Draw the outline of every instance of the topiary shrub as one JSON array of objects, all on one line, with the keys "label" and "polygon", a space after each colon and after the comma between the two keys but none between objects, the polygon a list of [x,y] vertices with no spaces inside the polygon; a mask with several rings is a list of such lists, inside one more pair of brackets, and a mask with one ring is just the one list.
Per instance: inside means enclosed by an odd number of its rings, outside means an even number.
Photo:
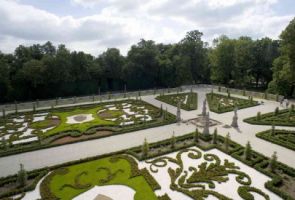
[{"label": "topiary shrub", "polygon": [[257,112],[256,120],[259,121],[261,120],[261,112]]},{"label": "topiary shrub", "polygon": [[274,116],[277,116],[279,113],[279,109],[280,108],[276,107],[274,112]]}]

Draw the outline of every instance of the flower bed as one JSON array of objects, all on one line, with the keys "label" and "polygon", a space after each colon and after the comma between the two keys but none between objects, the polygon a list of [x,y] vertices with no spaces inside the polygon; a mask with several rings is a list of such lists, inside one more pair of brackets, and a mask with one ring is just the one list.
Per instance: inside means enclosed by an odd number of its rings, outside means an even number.
[{"label": "flower bed", "polygon": [[[163,180],[171,180],[175,183],[171,187],[188,197],[198,194],[202,196],[204,191],[192,194],[186,190],[187,184],[192,184],[196,185],[196,182],[206,180],[205,183],[209,185],[205,189],[211,191],[204,194],[216,196],[220,199],[228,199],[226,194],[220,188],[223,182],[231,182],[235,180],[242,188],[236,190],[237,194],[242,198],[250,199],[254,196],[258,195],[267,199],[267,195],[271,197],[264,187],[257,187],[252,184],[258,182],[258,176],[255,175],[253,181],[251,173],[247,172],[246,168],[253,170],[252,168],[268,176],[269,181],[265,183],[265,187],[283,199],[294,200],[293,189],[285,187],[294,185],[295,170],[283,164],[278,162],[277,170],[273,172],[269,167],[270,160],[265,156],[253,151],[250,160],[246,160],[244,154],[244,147],[230,140],[228,149],[225,148],[225,138],[219,135],[217,139],[217,144],[212,144],[212,140],[206,141],[200,137],[197,143],[193,134],[188,134],[176,138],[175,148],[171,150],[171,141],[170,139],[150,144],[150,151],[148,155],[148,161],[155,161],[151,171],[149,167],[138,165],[136,160],[129,156],[121,155],[124,152],[132,155],[142,162],[142,147],[136,147],[128,150],[67,163],[49,168],[47,170],[53,170],[58,174],[49,175],[42,183],[46,186],[47,190],[42,190],[48,193],[61,194],[66,191],[71,191],[72,196],[78,195],[82,192],[88,190],[90,184],[103,185],[112,185],[113,181],[124,180],[118,177],[126,173],[125,165],[129,166],[128,173],[128,180],[138,177],[144,177],[145,182],[153,193],[159,194],[160,199],[174,199],[168,194],[158,192],[165,188],[155,176],[149,174],[161,170],[164,166],[170,166],[171,162],[175,168],[169,170],[168,179]],[[199,164],[194,164],[191,169],[187,164],[186,160],[201,161]],[[179,175],[180,171],[189,173],[184,177]],[[232,173],[236,174],[231,181],[227,180],[227,176],[231,180]],[[0,179],[6,182],[11,177]],[[94,173],[102,173],[98,176],[93,176]],[[204,152],[201,152],[193,146],[196,146]],[[181,182],[186,177],[189,181]],[[167,156],[167,154],[175,154],[175,156]],[[149,173],[144,168],[148,168]],[[208,177],[213,180],[208,181]],[[50,184],[53,180],[55,184]],[[41,168],[39,171],[46,170]],[[220,151],[225,153],[221,155]],[[203,176],[202,180],[198,179]],[[245,163],[244,167],[241,163]],[[234,162],[233,158],[237,159]],[[28,172],[29,176],[32,173]],[[241,161],[240,164],[237,160]],[[190,149],[196,149],[191,151]],[[131,188],[135,188],[126,185]]]},{"label": "flower bed", "polygon": [[[39,113],[31,112],[27,112],[18,114],[13,114],[7,115],[5,119],[0,119],[0,124],[2,123],[0,131],[0,139],[2,143],[0,146],[0,156],[9,155],[44,148],[55,146],[54,141],[63,137],[74,137],[78,138],[83,135],[89,135],[94,134],[102,128],[113,132],[113,135],[169,124],[175,122],[175,116],[167,112],[145,102],[138,100],[126,100],[122,101],[110,102],[98,104],[54,109],[40,111]],[[87,121],[77,124],[71,124],[67,123],[69,117],[84,116],[92,116],[91,121]],[[106,137],[110,135],[102,136],[98,135],[97,137],[90,137],[82,138],[81,141],[103,137]],[[108,115],[101,116],[100,113],[103,109]],[[73,142],[77,142],[81,140],[78,139]],[[127,122],[133,122],[129,124],[129,126]],[[37,121],[33,119],[38,119]]]},{"label": "flower bed", "polygon": [[258,105],[258,103],[257,102],[252,100],[239,98],[235,97],[228,96],[220,94],[212,93],[207,93],[206,96],[208,103],[210,111],[212,111],[218,113],[222,113],[232,111],[237,107],[239,109],[247,108],[250,107]]},{"label": "flower bed", "polygon": [[184,93],[165,95],[161,95],[156,97],[156,99],[163,102],[171,105],[177,107],[178,102],[180,102],[180,105],[181,109],[188,110],[186,111],[196,110],[198,106],[198,98],[197,93],[189,92],[191,93]]},{"label": "flower bed", "polygon": [[264,125],[268,125],[287,126],[295,126],[295,110],[293,110],[290,108],[291,109],[278,110],[277,113],[275,111],[273,112],[262,114],[259,117],[255,116],[250,118],[244,119],[244,121],[251,124]]},{"label": "flower bed", "polygon": [[268,130],[256,134],[256,136],[260,138],[268,141],[285,147],[292,150],[295,150],[295,131],[281,130],[277,130],[271,131],[273,130]]}]

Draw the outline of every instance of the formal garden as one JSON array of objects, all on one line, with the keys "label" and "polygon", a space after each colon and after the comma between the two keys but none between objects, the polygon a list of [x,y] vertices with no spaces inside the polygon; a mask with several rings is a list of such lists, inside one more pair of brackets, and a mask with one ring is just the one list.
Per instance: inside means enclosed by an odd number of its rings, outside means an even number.
[{"label": "formal garden", "polygon": [[157,96],[156,99],[165,103],[172,105],[176,107],[180,104],[180,108],[185,110],[187,111],[196,110],[198,107],[198,97],[197,93],[195,93],[191,91],[192,92],[185,93],[169,94]]},{"label": "formal garden", "polygon": [[263,125],[267,125],[286,126],[295,126],[295,110],[293,105],[288,109],[284,109],[280,110],[279,107],[275,108],[274,111],[268,113],[262,114],[259,112],[257,112],[256,116],[254,116],[250,118],[244,119],[244,121],[251,124]]},{"label": "formal garden", "polygon": [[[41,184],[40,188],[42,198],[47,199],[76,199],[74,200],[83,199],[94,199],[100,192],[100,186],[108,187],[109,195],[115,195],[116,193],[120,195],[125,194],[124,199],[128,200],[133,200],[133,195],[135,200],[152,200],[157,198],[153,191],[158,187],[152,187],[155,181],[145,169],[139,170],[136,162],[132,157],[125,155],[119,155],[104,158],[63,168],[57,169],[47,176]],[[125,187],[119,188],[119,191],[114,191],[114,186],[120,186],[120,185]],[[92,193],[92,197],[88,193]],[[105,193],[101,195],[107,195]],[[87,193],[83,193],[87,191]]]},{"label": "formal garden", "polygon": [[207,94],[206,95],[210,111],[212,111],[218,113],[222,113],[226,112],[233,111],[235,108],[240,109],[246,108],[258,105],[258,102],[253,100],[253,98],[252,97],[248,97],[248,99],[240,98],[231,96],[231,95],[228,91],[227,95],[223,94],[219,94],[215,93],[213,91]]},{"label": "formal garden", "polygon": [[[59,6],[68,7],[67,12],[56,10],[54,4],[41,4],[31,1],[17,1],[1,0],[0,14],[8,23],[0,23],[3,30],[12,30],[19,26],[25,35],[11,31],[4,31],[0,51],[0,200],[295,200],[295,55],[295,17],[289,1],[250,1],[245,4],[238,1],[191,1],[181,5],[171,1],[155,2],[144,1],[130,6],[122,1],[61,1]],[[148,21],[148,28],[131,28]],[[79,30],[89,26],[96,27],[86,33]],[[198,17],[192,21],[191,11],[196,11]],[[183,35],[182,26],[192,30]],[[32,21],[39,28],[30,30]],[[279,18],[280,27],[266,22],[278,22]],[[201,25],[210,20],[210,27]],[[247,28],[239,25],[249,21]],[[203,34],[198,28],[204,29],[207,34]],[[281,25],[291,20],[285,28]],[[52,40],[40,45],[43,40]],[[208,11],[211,15],[205,19]],[[219,31],[226,30],[227,35]]]},{"label": "formal garden", "polygon": [[293,131],[277,129],[273,126],[272,129],[265,131],[257,133],[256,136],[262,139],[266,140],[275,144],[277,144],[295,151],[295,131]]},{"label": "formal garden", "polygon": [[0,123],[0,136],[1,146],[0,155],[4,155],[8,153],[14,153],[46,147],[96,138],[104,137],[126,132],[163,125],[175,122],[175,116],[162,109],[153,106],[140,100],[124,100],[104,103],[60,108],[54,108],[47,110],[26,112],[18,112],[6,115],[4,111]]},{"label": "formal garden", "polygon": [[117,200],[121,198],[118,194],[124,194],[124,199],[144,199],[175,200],[179,199],[188,200],[194,199],[196,200],[210,198],[226,200],[279,199],[294,199],[295,169],[278,162],[276,153],[270,158],[254,151],[249,143],[244,147],[232,141],[229,134],[225,137],[220,136],[216,130],[210,136],[205,136],[197,130],[193,133],[177,137],[173,136],[169,139],[157,143],[149,144],[146,139],[141,146],[132,148],[124,151],[67,163],[30,172],[26,172],[22,165],[17,175],[0,179],[0,198],[14,195],[18,200],[39,199],[69,199],[80,200],[84,199]]}]

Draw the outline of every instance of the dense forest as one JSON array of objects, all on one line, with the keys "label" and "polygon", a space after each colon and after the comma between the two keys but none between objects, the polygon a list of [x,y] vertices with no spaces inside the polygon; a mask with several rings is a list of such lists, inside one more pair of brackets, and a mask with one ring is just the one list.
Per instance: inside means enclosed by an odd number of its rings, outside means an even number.
[{"label": "dense forest", "polygon": [[185,37],[179,42],[174,44],[157,44],[153,41],[143,39],[131,47],[126,56],[121,55],[119,50],[115,48],[110,48],[97,57],[82,52],[70,51],[63,44],[55,48],[50,41],[42,45],[38,44],[27,47],[21,45],[15,49],[14,54],[5,54],[0,52],[0,102],[31,100],[67,96],[75,96],[91,94],[95,94],[99,92],[123,90],[124,86],[129,90],[153,88],[174,87],[185,84],[202,83],[208,83],[219,84],[231,87],[263,90],[267,89],[269,93],[281,94],[287,96],[295,96],[295,17],[281,34],[279,40],[273,40],[269,38],[264,38],[255,40],[244,36],[237,39],[231,39],[226,36],[222,36],[214,40],[212,47],[202,40],[202,33],[196,30],[187,33]]}]

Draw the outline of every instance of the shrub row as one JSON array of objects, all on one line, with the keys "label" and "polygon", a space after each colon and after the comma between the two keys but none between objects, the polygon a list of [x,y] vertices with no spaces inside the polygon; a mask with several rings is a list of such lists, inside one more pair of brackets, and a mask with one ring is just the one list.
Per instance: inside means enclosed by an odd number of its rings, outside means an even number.
[{"label": "shrub row", "polygon": [[[268,161],[267,163],[268,158],[254,151],[255,156],[256,155],[262,158],[261,162],[258,162],[252,167],[264,174],[271,177],[273,179],[265,184],[268,189],[284,199],[293,200],[295,199],[280,189],[281,184],[283,184],[282,178],[276,174],[267,169]],[[133,154],[135,157],[139,154],[135,153],[141,151],[141,146],[135,147],[124,151],[120,151],[108,154],[88,158],[69,162],[62,164],[53,166],[49,168],[48,167],[33,171],[34,172],[48,170],[52,170],[71,165],[94,160],[124,153]],[[231,149],[230,147],[230,152],[225,152],[224,148],[220,147],[220,145],[211,145],[205,147],[198,144],[195,145],[205,151],[209,150],[213,148],[216,148],[230,155],[234,153],[233,149],[237,150],[244,149],[244,147],[230,140]],[[288,175],[295,178],[295,169],[281,163],[279,163],[279,170]],[[155,148],[161,148],[161,146],[169,144],[170,140],[171,139],[167,139],[162,141],[151,144],[150,147]],[[177,138],[178,141],[184,141],[189,139],[193,140],[193,133],[192,133],[178,137]],[[155,157],[175,151],[177,151],[180,149],[175,149],[168,152],[162,152],[158,155],[155,154],[151,157]],[[235,158],[246,164],[245,161],[240,155]],[[224,137],[219,135],[218,138],[219,141],[224,141]],[[192,142],[185,147],[186,148],[192,146],[194,146]],[[0,179],[3,181],[12,177],[12,176]],[[29,172],[29,174],[33,172]],[[140,158],[137,159],[140,160]],[[16,194],[18,193],[13,193]]]},{"label": "shrub row", "polygon": [[[32,171],[32,172],[28,174],[28,180],[33,180],[31,184],[27,185],[26,186],[21,188],[17,188],[17,187],[11,190],[0,194],[0,198],[8,197],[23,193],[33,190],[34,190],[37,184],[40,180],[42,177],[46,175],[47,171],[46,169],[44,169],[40,170]],[[14,183],[16,183],[17,179],[17,176],[15,175],[13,176],[9,176],[5,178],[1,178],[0,182],[0,186],[2,187],[7,184]]]},{"label": "shrub row", "polygon": [[[244,119],[243,121],[248,123],[250,124],[263,125],[267,125],[286,126],[295,126],[295,122],[287,119],[288,118],[281,116],[283,115],[287,115],[289,111],[289,109],[286,109],[277,111],[278,112],[275,116],[274,113],[275,112],[271,112],[263,114],[260,115],[259,119],[257,119],[257,116]],[[294,112],[293,110],[292,112]]]},{"label": "shrub row", "polygon": [[180,107],[185,110],[187,111],[196,110],[198,106],[198,97],[197,93],[193,93],[193,92],[191,93],[183,93],[167,95],[161,95],[156,97],[156,99],[163,102],[173,106],[177,107],[178,102],[177,102],[176,98],[180,97],[185,98],[186,95],[188,95],[187,103],[185,105],[182,101]]},{"label": "shrub row", "polygon": [[[269,162],[269,158],[257,152],[252,150],[253,155],[254,159],[249,162],[245,160],[243,155],[237,156],[237,152],[244,152],[244,147],[241,145],[231,140],[230,141],[230,149],[228,153],[219,145],[214,145],[202,146],[197,143],[196,146],[201,149],[205,151],[215,148],[227,154],[231,155],[231,156],[247,165],[250,165],[251,167],[272,178],[272,180],[266,183],[265,186],[268,189],[284,199],[291,200],[295,200],[294,198],[280,189],[281,184],[283,184],[282,178],[276,174],[271,172],[267,167]],[[279,162],[278,171],[281,171],[288,176],[295,177],[295,169],[288,166],[284,164]],[[150,147],[161,147],[161,145],[168,145],[171,140],[167,139],[150,145]],[[189,139],[193,140],[193,133],[177,137],[177,141],[182,140]],[[178,149],[172,150],[164,152],[159,153],[161,154],[151,156],[150,158],[158,156],[180,150]],[[140,147],[136,147],[129,150],[132,152],[140,151]],[[218,141],[224,141],[224,137],[219,135],[218,136]],[[194,146],[193,144],[189,146]],[[136,157],[139,159],[141,157]]]},{"label": "shrub row", "polygon": [[[95,133],[97,129],[102,130],[109,130],[113,131],[112,136],[122,134],[129,132],[139,131],[139,130],[157,127],[160,126],[171,124],[176,122],[175,116],[170,113],[166,113],[166,120],[161,121],[157,121],[152,123],[145,124],[137,126],[132,125],[121,128],[113,126],[109,126],[99,125],[94,126],[82,133],[78,131],[73,130],[61,132],[55,135],[50,138],[50,142],[52,142],[58,139],[69,135],[73,137],[79,137],[84,134],[90,135]],[[49,148],[63,145],[65,144],[45,144],[39,145],[41,144],[34,142],[36,143],[32,143],[24,145],[19,145],[15,148],[10,148],[6,151],[1,151],[0,153],[0,157],[2,157],[21,153],[33,151],[41,149]],[[105,136],[100,136],[85,138],[78,141],[74,141],[66,143],[66,144],[70,144],[85,141],[102,138],[107,137],[111,136],[110,135],[103,135]],[[125,102],[127,101],[122,101]]]},{"label": "shrub row", "polygon": [[[229,97],[221,94],[211,93],[207,93],[206,96],[208,103],[210,111],[212,111],[218,113],[223,113],[233,111],[235,108],[236,107],[239,109],[241,109],[256,106],[258,105],[258,102],[245,99],[241,99],[236,97]],[[233,102],[239,102],[235,104],[237,105],[225,106],[218,106],[218,104],[219,102],[214,101],[214,98],[222,98],[231,99],[235,101]]]},{"label": "shrub row", "polygon": [[[267,131],[260,132],[256,134],[256,136],[262,139],[266,140],[275,144],[277,144],[283,146],[287,148],[295,151],[295,143],[293,143],[290,141],[288,141],[288,138],[284,138],[286,137],[283,135],[281,136],[283,137],[282,139],[277,137],[272,135],[271,130],[267,130]],[[282,134],[294,134],[295,136],[295,132],[294,131],[282,130],[275,130],[275,135],[282,133]]]}]

